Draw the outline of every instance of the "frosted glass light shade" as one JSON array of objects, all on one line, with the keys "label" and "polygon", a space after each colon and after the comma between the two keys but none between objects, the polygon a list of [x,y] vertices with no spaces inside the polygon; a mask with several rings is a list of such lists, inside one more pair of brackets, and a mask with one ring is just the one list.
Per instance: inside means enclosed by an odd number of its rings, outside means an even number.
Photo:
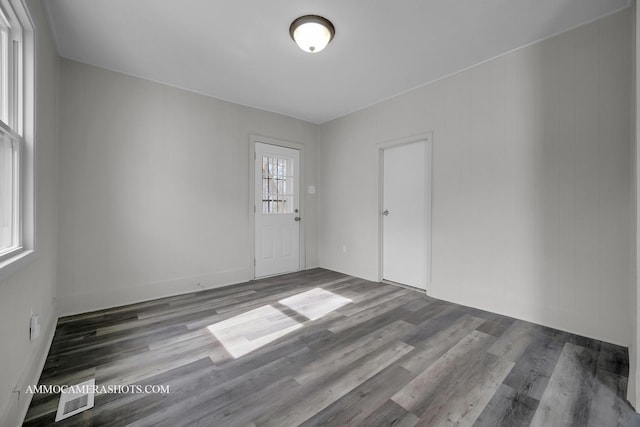
[{"label": "frosted glass light shade", "polygon": [[305,15],[294,20],[290,27],[290,34],[292,38],[303,51],[311,53],[317,53],[324,49],[333,38],[335,34],[335,29],[332,23],[325,18],[315,15]]}]

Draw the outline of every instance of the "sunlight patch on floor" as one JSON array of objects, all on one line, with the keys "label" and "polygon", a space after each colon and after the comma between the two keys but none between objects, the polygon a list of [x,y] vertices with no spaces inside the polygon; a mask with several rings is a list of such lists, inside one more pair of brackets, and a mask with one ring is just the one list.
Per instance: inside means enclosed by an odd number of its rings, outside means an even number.
[{"label": "sunlight patch on floor", "polygon": [[233,357],[237,359],[303,326],[303,325],[270,305],[266,305],[206,327],[213,334],[229,353]]},{"label": "sunlight patch on floor", "polygon": [[[297,329],[304,325],[269,304],[261,307],[208,326],[207,328],[222,345],[233,358],[237,359],[278,339]],[[316,320],[337,309],[352,302],[352,300],[320,288],[315,288],[308,291],[283,299],[278,302],[311,320]]]},{"label": "sunlight patch on floor", "polygon": [[313,289],[281,300],[279,302],[311,320],[316,320],[341,307],[352,302],[352,300],[320,288]]}]

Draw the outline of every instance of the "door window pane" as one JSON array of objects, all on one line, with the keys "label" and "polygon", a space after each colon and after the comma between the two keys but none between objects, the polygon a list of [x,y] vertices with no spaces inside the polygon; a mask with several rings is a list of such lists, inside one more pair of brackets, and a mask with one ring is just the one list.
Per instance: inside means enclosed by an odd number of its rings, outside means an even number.
[{"label": "door window pane", "polygon": [[262,161],[262,214],[288,214],[293,213],[293,192],[294,184],[293,179],[292,160],[275,156],[263,156]]}]

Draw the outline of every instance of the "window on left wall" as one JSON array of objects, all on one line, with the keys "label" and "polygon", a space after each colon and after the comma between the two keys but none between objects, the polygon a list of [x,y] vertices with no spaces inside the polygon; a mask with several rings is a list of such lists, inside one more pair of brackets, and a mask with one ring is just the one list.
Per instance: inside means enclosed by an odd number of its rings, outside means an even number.
[{"label": "window on left wall", "polygon": [[24,3],[20,0],[0,0],[0,268],[10,261],[33,249],[33,115],[33,91],[33,27]]},{"label": "window on left wall", "polygon": [[22,248],[20,212],[20,159],[21,161],[20,150],[21,140],[13,135],[12,132],[7,132],[3,126],[0,130],[0,242],[0,256],[8,256]]}]

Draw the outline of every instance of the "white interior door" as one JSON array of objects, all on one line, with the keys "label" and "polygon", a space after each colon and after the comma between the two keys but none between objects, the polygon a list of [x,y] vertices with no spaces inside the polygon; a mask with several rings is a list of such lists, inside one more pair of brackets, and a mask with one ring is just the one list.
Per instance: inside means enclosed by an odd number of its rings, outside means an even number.
[{"label": "white interior door", "polygon": [[391,147],[383,150],[383,279],[415,287],[426,289],[427,279],[427,219],[426,144],[426,140],[403,145]]},{"label": "white interior door", "polygon": [[299,231],[300,225],[299,202],[300,173],[299,168],[299,150],[261,143],[255,143],[255,277],[262,277],[290,272],[299,270]]}]

